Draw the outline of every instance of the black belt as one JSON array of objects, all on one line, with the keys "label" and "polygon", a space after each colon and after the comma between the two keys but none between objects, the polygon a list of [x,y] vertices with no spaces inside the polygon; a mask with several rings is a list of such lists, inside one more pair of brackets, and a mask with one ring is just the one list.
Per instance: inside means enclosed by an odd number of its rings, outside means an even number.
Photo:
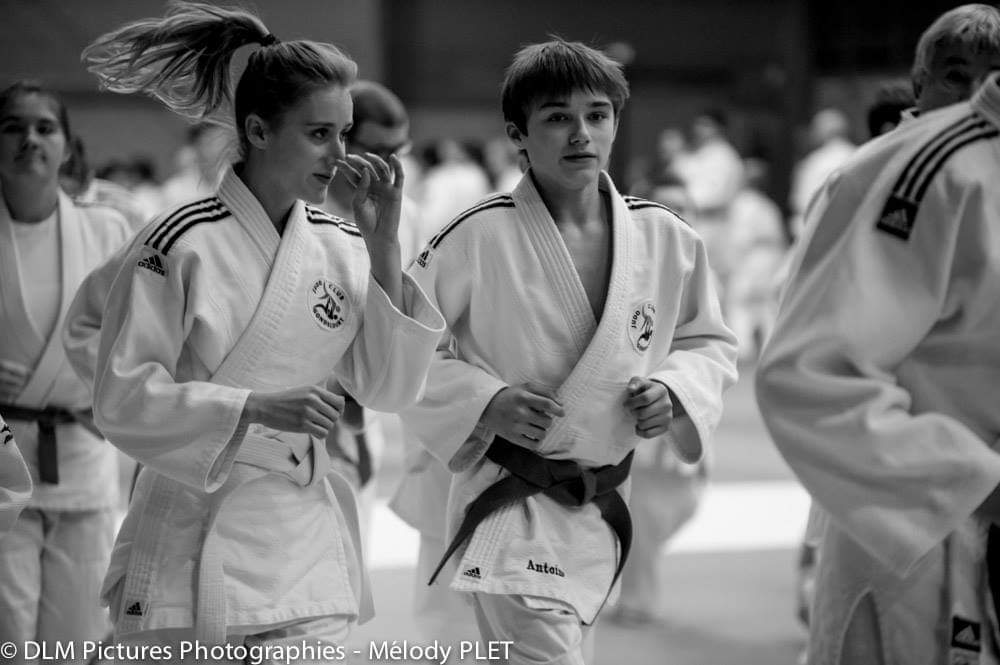
[{"label": "black belt", "polygon": [[587,469],[572,461],[547,459],[497,436],[485,454],[487,458],[509,471],[511,475],[495,483],[482,492],[466,509],[465,516],[457,532],[430,579],[432,585],[444,565],[462,543],[471,537],[478,525],[499,509],[537,494],[543,494],[566,506],[582,506],[590,502],[597,504],[603,518],[615,533],[619,541],[621,553],[611,587],[617,580],[627,559],[632,539],[632,525],[627,504],[616,489],[628,478],[633,457],[632,451],[619,464]]},{"label": "black belt", "polygon": [[996,616],[1000,617],[1000,527],[992,523],[989,528],[986,559],[990,590],[994,607],[996,612]]},{"label": "black belt", "polygon": [[373,475],[373,466],[371,453],[365,432],[347,433],[354,438],[356,449],[356,459],[347,454],[337,440],[338,432],[340,426],[335,424],[327,438],[327,451],[333,457],[338,458],[355,467],[358,476],[359,488],[366,487]]},{"label": "black belt", "polygon": [[5,419],[32,422],[36,422],[39,430],[38,439],[38,461],[39,477],[42,483],[59,484],[59,477],[57,445],[55,426],[61,424],[78,423],[97,436],[104,438],[94,424],[91,410],[71,410],[59,407],[49,407],[42,409],[6,404],[0,406],[0,413]]}]

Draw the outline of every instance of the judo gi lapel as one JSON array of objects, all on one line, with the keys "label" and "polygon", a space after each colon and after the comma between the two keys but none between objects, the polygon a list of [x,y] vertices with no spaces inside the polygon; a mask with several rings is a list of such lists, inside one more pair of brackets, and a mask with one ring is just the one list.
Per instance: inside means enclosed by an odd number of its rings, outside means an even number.
[{"label": "judo gi lapel", "polygon": [[634,234],[628,209],[607,174],[602,172],[599,186],[610,196],[612,217],[612,264],[604,310],[595,325],[592,311],[581,282],[564,243],[530,178],[524,178],[514,193],[515,203],[520,207],[533,244],[541,256],[548,277],[556,292],[556,300],[565,310],[582,353],[573,370],[557,391],[568,416],[555,421],[540,449],[543,453],[557,445],[573,421],[572,412],[583,405],[594,380],[602,375],[608,363],[618,353],[625,330],[631,283],[631,246]]},{"label": "judo gi lapel", "polygon": [[14,243],[13,222],[5,205],[0,202],[0,309],[0,318],[5,326],[4,333],[5,357],[16,360],[20,358],[34,357],[38,349],[45,345],[45,340],[32,323],[28,311],[19,274],[19,263]]},{"label": "judo gi lapel", "polygon": [[269,264],[270,271],[264,291],[250,322],[213,376],[212,381],[228,385],[244,386],[253,382],[256,361],[266,356],[268,347],[276,343],[280,328],[291,300],[290,295],[301,278],[301,266],[306,237],[303,227],[305,223],[304,206],[300,200],[295,203],[287,221],[283,236],[279,236],[276,229],[259,202],[231,169],[220,186],[219,197],[244,227]]},{"label": "judo gi lapel", "polygon": [[[67,311],[77,288],[84,278],[87,272],[82,253],[82,221],[69,197],[60,192],[58,207],[58,237],[61,265],[61,280],[59,314],[55,325],[48,338],[44,342],[45,348],[27,383],[15,401],[19,405],[39,407],[47,405],[51,393],[67,362],[61,339],[61,333]],[[24,326],[29,327],[36,338],[40,339],[41,335],[30,323],[30,319],[27,315],[20,280],[14,280],[11,284],[4,286],[4,300],[13,294],[6,293],[8,288],[17,292],[20,308],[24,313]],[[13,233],[8,220],[4,221],[5,233]],[[8,215],[6,206],[2,206],[4,215]],[[7,264],[7,257],[3,256],[3,261]]]},{"label": "judo gi lapel", "polygon": [[560,309],[566,322],[577,353],[582,354],[593,336],[597,323],[584,288],[568,250],[551,215],[536,188],[530,174],[522,178],[512,194],[532,246],[537,254],[548,283],[554,291],[553,305]]}]

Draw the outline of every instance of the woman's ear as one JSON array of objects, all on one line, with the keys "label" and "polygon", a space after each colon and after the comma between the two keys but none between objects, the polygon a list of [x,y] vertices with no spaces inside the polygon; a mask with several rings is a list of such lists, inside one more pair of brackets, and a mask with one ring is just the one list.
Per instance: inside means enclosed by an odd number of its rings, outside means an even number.
[{"label": "woman's ear", "polygon": [[247,116],[245,121],[244,128],[247,141],[252,147],[263,150],[268,147],[270,136],[270,132],[267,122],[257,115],[252,113]]}]

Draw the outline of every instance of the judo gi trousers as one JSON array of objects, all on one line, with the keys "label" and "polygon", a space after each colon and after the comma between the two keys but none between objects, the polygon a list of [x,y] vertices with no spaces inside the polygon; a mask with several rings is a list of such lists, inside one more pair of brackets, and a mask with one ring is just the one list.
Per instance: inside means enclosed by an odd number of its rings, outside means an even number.
[{"label": "judo gi trousers", "polygon": [[105,639],[111,627],[107,610],[100,606],[99,593],[111,554],[116,523],[113,510],[58,511],[30,508],[25,509],[11,530],[0,542],[0,642],[11,641],[19,645],[26,641],[61,642]]},{"label": "judo gi trousers", "polygon": [[344,646],[356,617],[347,615],[335,615],[294,621],[268,626],[247,626],[231,627],[225,644],[212,647],[195,642],[193,628],[165,629],[140,632],[117,638],[119,652],[115,660],[116,665],[236,665],[251,663],[263,665],[284,665],[289,662],[299,665],[322,665],[343,660],[348,653]]}]

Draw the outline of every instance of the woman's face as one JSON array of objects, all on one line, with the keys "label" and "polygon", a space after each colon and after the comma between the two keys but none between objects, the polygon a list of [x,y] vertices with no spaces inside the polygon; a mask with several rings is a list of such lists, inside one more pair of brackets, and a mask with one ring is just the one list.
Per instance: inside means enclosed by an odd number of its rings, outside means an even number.
[{"label": "woman's face", "polygon": [[324,201],[328,187],[337,169],[337,161],[346,156],[345,137],[351,126],[353,107],[349,91],[341,85],[332,85],[314,90],[282,114],[278,122],[269,128],[263,156],[274,178],[291,197],[318,204]]},{"label": "woman's face", "polygon": [[16,186],[19,181],[32,180],[56,183],[60,167],[67,157],[67,138],[61,125],[56,102],[47,95],[38,93],[26,93],[13,98],[0,112],[0,175],[5,187]]}]

